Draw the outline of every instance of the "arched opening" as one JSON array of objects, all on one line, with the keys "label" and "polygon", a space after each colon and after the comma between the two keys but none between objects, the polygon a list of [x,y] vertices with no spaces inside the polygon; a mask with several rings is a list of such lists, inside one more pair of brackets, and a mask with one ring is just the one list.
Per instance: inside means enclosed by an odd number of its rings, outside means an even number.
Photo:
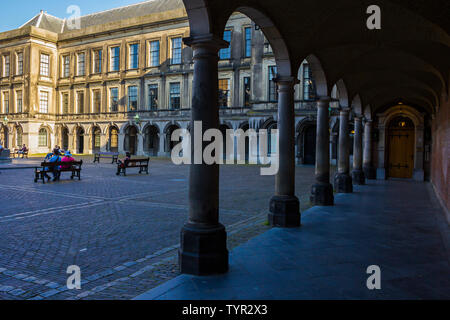
[{"label": "arched opening", "polygon": [[131,155],[136,155],[137,151],[137,137],[138,131],[136,127],[134,126],[130,126],[126,129],[125,134],[125,140],[124,147],[125,151],[130,152]]},{"label": "arched opening", "polygon": [[118,152],[119,146],[119,130],[118,128],[113,126],[114,127],[110,127],[109,132],[109,139],[108,150],[111,152]]},{"label": "arched opening", "polygon": [[92,149],[94,153],[100,152],[101,148],[101,131],[99,127],[94,127],[92,133]]},{"label": "arched opening", "polygon": [[273,130],[277,130],[278,128],[278,124],[275,122],[273,122],[267,126],[268,134],[268,146],[267,150],[268,152],[268,156],[270,157],[277,154],[277,143],[278,143],[277,139],[277,135],[276,135],[271,131]]},{"label": "arched opening", "polygon": [[148,154],[156,157],[159,151],[159,131],[157,127],[153,125],[148,125],[150,126],[147,126],[144,132],[144,152]]},{"label": "arched opening", "polygon": [[62,146],[63,150],[68,150],[69,148],[69,132],[68,128],[64,127],[63,129],[62,127],[61,136]]},{"label": "arched opening", "polygon": [[393,178],[411,179],[413,175],[414,165],[415,134],[414,130],[415,130],[413,121],[409,118],[404,116],[398,116],[391,120],[389,124],[387,141],[388,147],[387,164],[388,162],[388,177]]},{"label": "arched opening", "polygon": [[174,147],[181,142],[176,142],[172,141],[172,135],[174,131],[179,129],[181,128],[177,125],[173,124],[166,129],[166,145],[165,152],[170,153],[171,153]]},{"label": "arched opening", "polygon": [[83,128],[79,127],[77,130],[76,135],[76,152],[79,154],[83,154],[84,152],[84,139],[85,131]]},{"label": "arched opening", "polygon": [[15,144],[17,148],[22,148],[23,144],[23,129],[19,126],[17,126],[16,129]]},{"label": "arched opening", "polygon": [[49,146],[48,136],[48,132],[47,129],[43,128],[42,127],[39,131],[38,136],[38,145],[40,148],[44,148]]},{"label": "arched opening", "polygon": [[299,156],[301,164],[310,165],[315,165],[316,159],[316,141],[317,129],[316,125],[312,124],[307,124],[300,133],[298,137],[299,151]]},{"label": "arched opening", "polygon": [[5,126],[1,126],[0,133],[0,141],[2,144],[3,148],[7,149],[8,147],[8,128]]}]

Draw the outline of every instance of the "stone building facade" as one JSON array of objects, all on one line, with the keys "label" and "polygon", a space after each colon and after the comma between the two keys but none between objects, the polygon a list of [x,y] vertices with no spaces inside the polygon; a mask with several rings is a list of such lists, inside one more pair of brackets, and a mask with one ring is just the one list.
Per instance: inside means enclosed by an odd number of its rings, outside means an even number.
[{"label": "stone building facade", "polygon": [[[0,140],[11,149],[26,144],[33,154],[47,153],[56,144],[77,154],[91,154],[97,151],[130,152],[137,155],[168,156],[173,146],[171,135],[174,130],[180,128],[189,129],[193,74],[192,49],[184,45],[182,39],[190,34],[188,18],[182,2],[178,0],[158,0],[123,7],[81,17],[79,28],[74,28],[70,21],[57,18],[42,12],[18,29],[0,34],[1,75],[0,80],[0,109],[1,123]],[[231,43],[229,48],[221,50],[219,65],[219,92],[221,129],[274,129],[277,123],[277,89],[274,81],[277,71],[272,49],[259,27],[243,14],[235,13],[228,22],[223,38]],[[315,164],[315,97],[314,82],[306,61],[299,70],[299,82],[296,86],[297,157],[299,162]]]}]

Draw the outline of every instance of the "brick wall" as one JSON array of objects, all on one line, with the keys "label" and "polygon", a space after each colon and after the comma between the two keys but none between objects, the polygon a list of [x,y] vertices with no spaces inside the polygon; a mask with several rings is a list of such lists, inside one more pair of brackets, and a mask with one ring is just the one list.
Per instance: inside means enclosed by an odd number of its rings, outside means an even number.
[{"label": "brick wall", "polygon": [[450,130],[450,98],[442,98],[440,109],[433,120],[432,131],[433,142],[432,153],[432,159],[431,180],[439,196],[450,211]]}]

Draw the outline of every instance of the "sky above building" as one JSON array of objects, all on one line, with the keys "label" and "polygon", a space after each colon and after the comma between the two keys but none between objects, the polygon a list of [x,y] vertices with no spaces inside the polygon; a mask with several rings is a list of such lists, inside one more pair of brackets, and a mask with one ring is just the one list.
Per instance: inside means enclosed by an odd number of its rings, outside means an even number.
[{"label": "sky above building", "polygon": [[20,0],[18,1],[2,1],[2,9],[0,12],[0,32],[16,29],[38,14],[41,10],[45,11],[49,14],[63,19],[68,18],[73,14],[73,11],[69,13],[67,12],[69,7],[74,6],[79,6],[82,15],[88,14],[128,5],[135,3],[144,2],[137,0],[57,0]]}]

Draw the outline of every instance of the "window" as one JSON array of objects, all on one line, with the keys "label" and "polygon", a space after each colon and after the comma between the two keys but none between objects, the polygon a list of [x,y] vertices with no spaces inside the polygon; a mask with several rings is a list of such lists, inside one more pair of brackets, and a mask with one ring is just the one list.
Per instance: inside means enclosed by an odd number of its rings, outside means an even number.
[{"label": "window", "polygon": [[251,90],[251,78],[249,77],[244,77],[244,105],[245,107],[249,107],[250,106]]},{"label": "window", "polygon": [[110,151],[115,150],[118,148],[118,129],[114,128],[112,128],[110,132]]},{"label": "window", "polygon": [[230,80],[228,79],[219,79],[219,86],[218,84],[219,90],[219,99],[218,104],[219,102],[219,107],[229,107],[230,101]]},{"label": "window", "polygon": [[112,48],[111,49],[111,63],[110,61],[111,67],[111,71],[119,71],[120,67],[120,47],[114,47]]},{"label": "window", "polygon": [[40,113],[48,113],[48,109],[49,93],[46,91],[40,91],[40,95],[39,110]]},{"label": "window", "polygon": [[231,58],[231,35],[232,31],[230,30],[225,30],[223,39],[228,42],[230,43],[230,45],[226,48],[220,50],[219,55],[221,60],[228,59],[230,59]]},{"label": "window", "polygon": [[77,74],[79,76],[84,76],[85,74],[85,53],[79,53],[78,56]]},{"label": "window", "polygon": [[17,67],[16,74],[18,75],[22,75],[23,73],[23,54],[24,53],[20,52],[18,53],[17,54]]},{"label": "window", "polygon": [[100,113],[101,109],[101,94],[100,90],[94,90],[93,93],[93,113],[97,113],[96,114]]},{"label": "window", "polygon": [[40,75],[43,76],[49,77],[50,73],[49,72],[49,64],[50,56],[47,54],[41,54],[40,59]]},{"label": "window", "polygon": [[305,63],[303,66],[303,100],[308,101],[315,100],[316,96],[315,82],[312,76],[312,72],[308,64]]},{"label": "window", "polygon": [[22,91],[18,91],[16,92],[17,108],[17,113],[22,113],[23,111],[23,96]]},{"label": "window", "polygon": [[68,77],[70,76],[70,57],[71,56],[67,55],[63,57],[63,77],[67,78]]},{"label": "window", "polygon": [[94,131],[94,149],[99,150],[101,146],[101,130],[98,128],[97,127]]},{"label": "window", "polygon": [[23,133],[21,128],[19,126],[16,130],[16,146],[18,147],[22,147],[23,143]]},{"label": "window", "polygon": [[6,91],[3,95],[4,112],[4,113],[8,114],[10,110],[9,109],[9,93],[7,92]]},{"label": "window", "polygon": [[177,37],[179,38],[173,38],[172,41],[172,51],[171,64],[181,64],[181,58],[182,46],[182,42],[181,37]]},{"label": "window", "polygon": [[138,101],[138,90],[137,86],[132,86],[128,87],[128,110],[131,111],[137,111]]},{"label": "window", "polygon": [[130,54],[130,69],[138,69],[139,67],[139,44],[132,44],[129,46]]},{"label": "window", "polygon": [[276,102],[278,99],[278,95],[276,83],[274,80],[276,78],[277,68],[276,66],[269,66],[268,78],[269,86],[269,101],[272,102]]},{"label": "window", "polygon": [[45,128],[41,128],[39,131],[38,143],[39,147],[46,147],[48,146],[47,137],[47,130]]},{"label": "window", "polygon": [[94,73],[101,73],[102,71],[102,50],[100,49],[94,51]]},{"label": "window", "polygon": [[170,83],[170,108],[174,110],[176,110],[180,109],[181,106],[180,83]]},{"label": "window", "polygon": [[118,88],[111,88],[110,91],[110,111],[113,112],[117,112],[118,110],[119,96],[119,92]]},{"label": "window", "polygon": [[251,27],[247,27],[244,29],[245,35],[245,49],[244,56],[247,57],[251,57],[252,51],[252,29]]},{"label": "window", "polygon": [[157,110],[158,108],[158,85],[156,84],[151,84],[148,86],[149,94],[149,102],[150,110]]},{"label": "window", "polygon": [[84,112],[84,92],[77,92],[77,110],[79,114],[83,114]]},{"label": "window", "polygon": [[5,55],[3,59],[4,63],[3,76],[5,77],[9,77],[10,75],[10,57],[9,55]]},{"label": "window", "polygon": [[69,94],[67,93],[63,93],[62,96],[62,110],[63,114],[69,114]]},{"label": "window", "polygon": [[159,66],[160,64],[160,42],[158,41],[151,41],[150,44],[150,66],[152,67]]}]

